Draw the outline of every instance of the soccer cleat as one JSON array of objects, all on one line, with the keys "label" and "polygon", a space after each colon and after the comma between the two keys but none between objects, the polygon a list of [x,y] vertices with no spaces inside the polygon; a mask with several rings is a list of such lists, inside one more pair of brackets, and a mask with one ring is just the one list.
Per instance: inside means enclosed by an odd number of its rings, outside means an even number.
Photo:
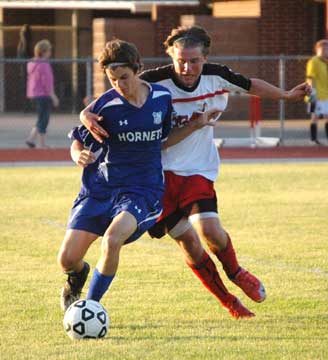
[{"label": "soccer cleat", "polygon": [[80,273],[73,272],[67,273],[68,278],[63,288],[61,293],[60,304],[63,311],[66,311],[69,306],[74,302],[79,299],[81,295],[82,289],[87,279],[90,269],[89,263],[84,263],[84,266]]},{"label": "soccer cleat", "polygon": [[237,319],[242,318],[250,318],[255,316],[256,315],[249,310],[242,304],[238,298],[234,297],[234,299],[232,301],[228,303],[224,303],[223,305],[228,311],[232,317]]},{"label": "soccer cleat", "polygon": [[242,268],[240,268],[240,269],[237,273],[234,278],[231,279],[234,283],[242,289],[246,295],[256,302],[262,302],[266,299],[266,294],[265,289],[262,283],[253,275],[246,270]]}]

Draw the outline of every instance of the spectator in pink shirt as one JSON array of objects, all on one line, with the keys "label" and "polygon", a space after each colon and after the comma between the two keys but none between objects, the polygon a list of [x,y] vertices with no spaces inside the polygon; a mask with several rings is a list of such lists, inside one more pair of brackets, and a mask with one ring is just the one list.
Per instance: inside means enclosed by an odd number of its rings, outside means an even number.
[{"label": "spectator in pink shirt", "polygon": [[49,121],[52,105],[56,107],[59,105],[59,101],[54,91],[54,78],[51,66],[47,60],[50,58],[52,49],[51,44],[48,40],[41,40],[34,46],[34,58],[29,61],[27,65],[27,97],[35,103],[38,116],[36,124],[32,129],[29,136],[26,141],[28,147],[33,148],[36,146],[35,141],[38,136],[39,139],[39,146],[42,148],[46,148],[46,132]]}]

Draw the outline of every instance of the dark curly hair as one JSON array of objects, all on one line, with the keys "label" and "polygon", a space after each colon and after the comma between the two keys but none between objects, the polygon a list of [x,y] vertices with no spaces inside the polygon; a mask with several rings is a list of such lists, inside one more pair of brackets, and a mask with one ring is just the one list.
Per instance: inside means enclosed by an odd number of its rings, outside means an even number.
[{"label": "dark curly hair", "polygon": [[173,47],[177,45],[186,48],[198,46],[202,46],[202,51],[204,56],[208,56],[211,43],[211,39],[209,35],[206,30],[199,26],[195,25],[190,27],[185,26],[181,26],[172,30],[170,35],[167,38],[164,43],[163,42],[167,54],[171,56],[172,55]]},{"label": "dark curly hair", "polygon": [[[125,66],[131,68],[135,73],[142,70],[142,65],[139,52],[134,44],[118,39],[114,39],[106,43],[105,47],[102,51],[98,58],[98,62],[104,71],[109,65],[113,63],[114,67],[121,66]],[[119,63],[123,65],[114,65],[115,63]]]}]

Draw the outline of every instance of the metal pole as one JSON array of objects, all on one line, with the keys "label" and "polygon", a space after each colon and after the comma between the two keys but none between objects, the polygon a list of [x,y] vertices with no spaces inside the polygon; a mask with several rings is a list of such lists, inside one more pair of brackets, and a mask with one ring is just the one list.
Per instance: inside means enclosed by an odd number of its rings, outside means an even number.
[{"label": "metal pole", "polygon": [[[279,135],[281,145],[284,145],[285,131],[285,99],[284,101],[283,99],[279,101],[279,109],[280,129],[280,137]],[[285,63],[286,61],[284,55],[280,55],[279,58],[279,87],[284,90],[285,90],[285,70],[286,72]]]},{"label": "metal pole", "polygon": [[[5,108],[5,90],[4,86],[5,80],[5,65],[2,61],[0,64],[0,112],[4,112]],[[4,10],[0,8],[0,22],[1,26],[0,31],[0,58],[3,59],[4,57],[4,30],[2,26],[3,22],[3,18],[4,16],[3,14]]]},{"label": "metal pole", "polygon": [[[72,26],[72,56],[75,60],[78,56],[78,11],[76,10],[72,10],[71,22]],[[73,60],[72,65],[72,80],[71,78],[72,84],[72,112],[73,114],[77,112],[77,105],[78,83],[78,64],[77,62]]]},{"label": "metal pole", "polygon": [[88,99],[91,99],[93,95],[93,91],[92,74],[92,69],[93,61],[92,59],[88,59],[86,63],[86,94]]}]

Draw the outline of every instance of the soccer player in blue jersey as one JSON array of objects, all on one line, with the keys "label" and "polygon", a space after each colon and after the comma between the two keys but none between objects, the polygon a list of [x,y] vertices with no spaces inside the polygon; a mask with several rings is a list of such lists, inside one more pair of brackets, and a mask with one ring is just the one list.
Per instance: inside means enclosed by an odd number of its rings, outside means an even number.
[{"label": "soccer player in blue jersey", "polygon": [[90,269],[88,264],[82,260],[89,247],[99,236],[103,236],[101,255],[91,280],[87,298],[99,301],[110,285],[118,268],[119,256],[122,245],[134,241],[153,225],[162,211],[162,198],[164,191],[164,178],[161,161],[161,150],[176,143],[197,128],[211,123],[211,116],[217,116],[216,111],[193,115],[197,120],[193,125],[170,135],[172,106],[170,92],[161,85],[147,83],[138,77],[138,72],[141,68],[140,57],[134,45],[117,39],[107,43],[99,58],[99,62],[112,85],[112,89],[108,90],[92,104],[92,111],[103,118],[103,127],[111,136],[101,144],[96,141],[84,126],[73,129],[71,136],[74,140],[71,147],[71,154],[74,161],[83,167],[82,186],[70,214],[68,226],[58,257],[59,264],[68,277],[61,294],[61,306],[64,311],[73,302],[79,298]]},{"label": "soccer player in blue jersey", "polygon": [[102,144],[97,143],[86,128],[82,126],[73,130],[72,135],[74,140],[71,157],[85,166],[82,178],[82,186],[71,212],[66,233],[58,257],[59,263],[68,276],[61,297],[61,305],[64,310],[78,298],[89,271],[89,265],[82,260],[89,247],[99,236],[103,236],[101,254],[90,283],[87,298],[99,301],[110,285],[118,268],[119,256],[122,245],[134,241],[144,232],[153,225],[162,211],[162,198],[164,190],[164,180],[161,162],[161,144],[167,137],[170,130],[172,105],[169,91],[160,85],[146,83],[139,78],[137,74],[141,67],[140,57],[134,45],[117,39],[108,43],[100,56],[99,61],[113,88],[103,94],[93,105],[93,111],[103,117],[103,125],[111,136]]}]

